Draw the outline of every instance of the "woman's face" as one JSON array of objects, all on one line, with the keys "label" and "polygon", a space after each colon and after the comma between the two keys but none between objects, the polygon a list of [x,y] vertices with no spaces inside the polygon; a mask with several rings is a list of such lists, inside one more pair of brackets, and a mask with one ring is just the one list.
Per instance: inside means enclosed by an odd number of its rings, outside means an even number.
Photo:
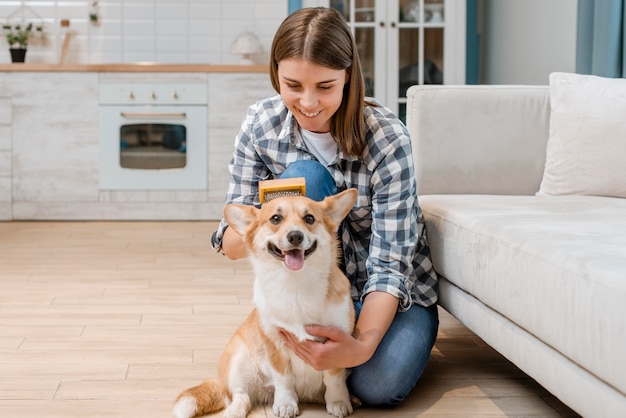
[{"label": "woman's face", "polygon": [[347,81],[347,70],[336,70],[313,64],[301,58],[289,58],[281,60],[278,64],[278,75],[281,97],[288,108],[294,115],[301,127],[312,132],[325,133],[330,131],[332,117],[342,103],[344,85]]}]

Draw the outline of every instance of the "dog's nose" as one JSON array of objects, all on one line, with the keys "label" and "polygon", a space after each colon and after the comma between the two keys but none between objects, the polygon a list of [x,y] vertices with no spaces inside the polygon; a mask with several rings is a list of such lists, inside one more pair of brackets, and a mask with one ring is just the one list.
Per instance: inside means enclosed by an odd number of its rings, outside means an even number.
[{"label": "dog's nose", "polygon": [[294,246],[299,246],[302,242],[304,238],[304,237],[303,233],[299,231],[292,231],[288,233],[287,238],[290,244]]}]

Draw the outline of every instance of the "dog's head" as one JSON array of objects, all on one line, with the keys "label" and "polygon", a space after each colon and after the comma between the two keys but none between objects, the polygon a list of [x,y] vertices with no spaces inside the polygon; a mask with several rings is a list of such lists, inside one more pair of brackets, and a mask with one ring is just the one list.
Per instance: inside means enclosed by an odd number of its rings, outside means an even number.
[{"label": "dog's head", "polygon": [[266,203],[259,209],[249,205],[228,204],[224,209],[224,216],[229,226],[242,236],[250,252],[257,257],[268,253],[277,262],[283,263],[286,268],[296,271],[302,269],[307,258],[321,254],[325,257],[336,257],[335,234],[340,223],[353,207],[357,196],[357,189],[349,189],[336,195],[328,197],[320,203],[308,198],[297,196],[276,198]]}]

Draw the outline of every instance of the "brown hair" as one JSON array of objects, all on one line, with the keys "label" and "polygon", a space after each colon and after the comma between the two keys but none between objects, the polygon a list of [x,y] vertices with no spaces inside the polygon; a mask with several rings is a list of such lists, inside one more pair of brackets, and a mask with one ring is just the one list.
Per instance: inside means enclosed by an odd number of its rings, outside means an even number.
[{"label": "brown hair", "polygon": [[273,88],[280,94],[280,87],[278,77],[278,64],[281,60],[291,58],[302,58],[314,64],[336,70],[347,70],[348,80],[344,87],[342,102],[331,121],[331,134],[338,143],[342,151],[354,156],[359,156],[363,153],[366,143],[365,133],[364,104],[365,86],[355,40],[349,27],[343,17],[335,8],[303,8],[289,15],[282,23],[276,33],[272,44],[270,58],[270,77]]}]

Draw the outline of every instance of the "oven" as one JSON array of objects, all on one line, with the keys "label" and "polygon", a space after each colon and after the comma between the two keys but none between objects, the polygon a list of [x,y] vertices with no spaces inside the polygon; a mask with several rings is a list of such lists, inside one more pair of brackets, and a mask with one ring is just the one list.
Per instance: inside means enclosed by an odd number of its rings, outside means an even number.
[{"label": "oven", "polygon": [[200,83],[156,83],[114,83],[100,85],[99,97],[100,127],[100,189],[105,190],[183,190],[206,189],[208,172],[207,161],[207,122],[208,104],[207,85]]}]

